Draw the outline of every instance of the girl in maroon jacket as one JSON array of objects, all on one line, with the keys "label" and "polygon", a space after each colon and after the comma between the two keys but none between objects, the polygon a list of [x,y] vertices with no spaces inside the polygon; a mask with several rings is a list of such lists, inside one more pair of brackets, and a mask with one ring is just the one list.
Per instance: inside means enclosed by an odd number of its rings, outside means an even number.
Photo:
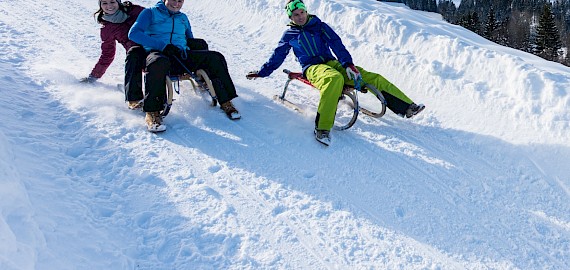
[{"label": "girl in maroon jacket", "polygon": [[94,15],[98,23],[102,25],[100,34],[102,42],[101,47],[101,55],[97,63],[88,77],[81,79],[82,83],[92,83],[103,76],[105,72],[114,60],[117,42],[121,44],[127,52],[125,63],[125,97],[129,104],[129,109],[136,109],[141,107],[141,102],[144,98],[142,90],[142,69],[144,66],[146,54],[145,50],[139,45],[128,39],[128,33],[138,16],[144,8],[138,5],[135,5],[130,2],[121,3],[121,0],[99,0],[99,9]]}]

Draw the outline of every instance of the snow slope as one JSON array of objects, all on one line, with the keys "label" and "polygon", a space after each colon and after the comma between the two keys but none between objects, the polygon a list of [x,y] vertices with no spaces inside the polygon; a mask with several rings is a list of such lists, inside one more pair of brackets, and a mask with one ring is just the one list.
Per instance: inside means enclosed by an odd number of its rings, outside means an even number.
[{"label": "snow slope", "polygon": [[[99,54],[99,30],[91,15],[97,8],[96,1],[78,0],[71,4],[38,0],[24,7],[13,2],[0,1],[0,183],[0,269],[570,269],[570,151],[569,68],[491,43],[457,26],[447,24],[436,14],[413,11],[402,5],[366,0],[307,0],[308,10],[330,24],[343,38],[357,65],[380,72],[416,101],[427,105],[427,109],[414,119],[403,119],[389,112],[379,121],[362,116],[352,129],[333,133],[333,145],[325,149],[312,138],[313,112],[300,115],[271,100],[285,84],[285,75],[277,71],[269,78],[247,81],[244,74],[260,67],[270,55],[287,23],[281,0],[186,1],[183,11],[188,12],[196,36],[205,38],[213,49],[225,54],[240,97],[234,101],[244,118],[231,122],[217,109],[209,107],[205,98],[183,90],[166,120],[168,131],[158,135],[145,132],[142,113],[128,110],[116,85],[122,82],[124,50],[117,50],[117,58],[104,77],[92,87],[76,83],[89,73]],[[317,93],[295,83],[290,97],[314,109]],[[300,67],[291,56],[282,67],[297,71]],[[154,1],[135,1],[149,7]]]}]

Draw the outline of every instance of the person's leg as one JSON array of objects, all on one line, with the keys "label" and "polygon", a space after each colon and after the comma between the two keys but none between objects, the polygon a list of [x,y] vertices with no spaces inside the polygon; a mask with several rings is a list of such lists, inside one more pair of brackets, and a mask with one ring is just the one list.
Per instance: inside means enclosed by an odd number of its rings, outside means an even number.
[{"label": "person's leg", "polygon": [[166,97],[166,76],[169,74],[170,64],[169,58],[157,52],[151,52],[146,59],[146,70],[147,72],[145,82],[145,91],[143,111],[148,112],[157,112],[163,110]]},{"label": "person's leg", "polygon": [[[405,95],[401,90],[382,76],[376,73],[370,72],[366,70],[361,67],[357,66],[357,68],[361,74],[363,81],[372,85],[376,87],[383,95],[387,102],[387,107],[396,114],[405,115],[407,110],[413,102],[410,98]],[[346,69],[337,61],[330,61],[326,64],[330,65],[343,74],[346,84],[349,85],[354,86],[354,80],[349,80],[346,74]]]},{"label": "person's leg", "polygon": [[395,113],[401,115],[405,115],[407,110],[413,102],[409,97],[404,94],[401,90],[382,76],[376,73],[369,72],[359,67],[357,67],[361,73],[363,80],[368,83],[376,87],[382,94],[386,100],[388,108]]},{"label": "person's leg", "polygon": [[197,50],[199,51],[188,51],[187,58],[184,62],[191,71],[195,71],[199,69],[204,69],[212,81],[219,80],[219,82],[214,85],[218,85],[214,90],[220,104],[224,104],[226,102],[231,100],[237,96],[236,89],[228,71],[227,63],[223,55],[219,52],[213,51]]},{"label": "person's leg", "polygon": [[330,130],[333,126],[339,99],[341,95],[344,83],[344,79],[342,74],[333,68],[325,64],[321,64],[319,65],[313,65],[306,69],[305,74],[306,78],[310,81],[312,85],[320,91],[320,99],[317,111],[317,115],[315,121],[315,128],[318,130]]},{"label": "person's leg", "polygon": [[147,54],[145,50],[142,46],[132,46],[127,53],[125,61],[125,74],[124,81],[125,93],[125,97],[126,101],[141,101],[144,97],[142,89],[142,72],[145,65],[145,59]]}]

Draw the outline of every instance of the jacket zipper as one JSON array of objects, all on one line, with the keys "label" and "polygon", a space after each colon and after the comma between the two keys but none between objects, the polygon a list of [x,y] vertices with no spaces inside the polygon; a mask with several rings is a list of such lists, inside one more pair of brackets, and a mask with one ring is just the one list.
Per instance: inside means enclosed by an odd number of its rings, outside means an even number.
[{"label": "jacket zipper", "polygon": [[[311,42],[309,40],[305,31],[303,31],[303,36],[308,45],[310,50],[311,50],[311,56],[316,56],[316,53],[314,52],[312,47],[311,46]],[[316,48],[315,49],[316,51]]]},{"label": "jacket zipper", "polygon": [[170,42],[172,45],[172,41],[174,30],[174,26],[175,22],[174,17],[175,16],[171,15],[172,21],[172,28],[170,36]]}]

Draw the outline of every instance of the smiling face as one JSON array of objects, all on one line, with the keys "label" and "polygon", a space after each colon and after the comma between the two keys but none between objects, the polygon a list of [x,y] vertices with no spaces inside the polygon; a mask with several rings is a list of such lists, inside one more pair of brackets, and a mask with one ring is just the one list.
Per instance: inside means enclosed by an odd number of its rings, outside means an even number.
[{"label": "smiling face", "polygon": [[119,8],[119,3],[115,0],[101,0],[100,3],[101,8],[105,14],[110,15],[115,14]]},{"label": "smiling face", "polygon": [[184,3],[184,0],[165,0],[164,3],[168,10],[173,13],[178,12],[179,12],[182,7]]},{"label": "smiling face", "polygon": [[306,24],[308,16],[307,11],[303,9],[296,9],[296,10],[292,12],[291,19],[294,23],[301,26]]}]

